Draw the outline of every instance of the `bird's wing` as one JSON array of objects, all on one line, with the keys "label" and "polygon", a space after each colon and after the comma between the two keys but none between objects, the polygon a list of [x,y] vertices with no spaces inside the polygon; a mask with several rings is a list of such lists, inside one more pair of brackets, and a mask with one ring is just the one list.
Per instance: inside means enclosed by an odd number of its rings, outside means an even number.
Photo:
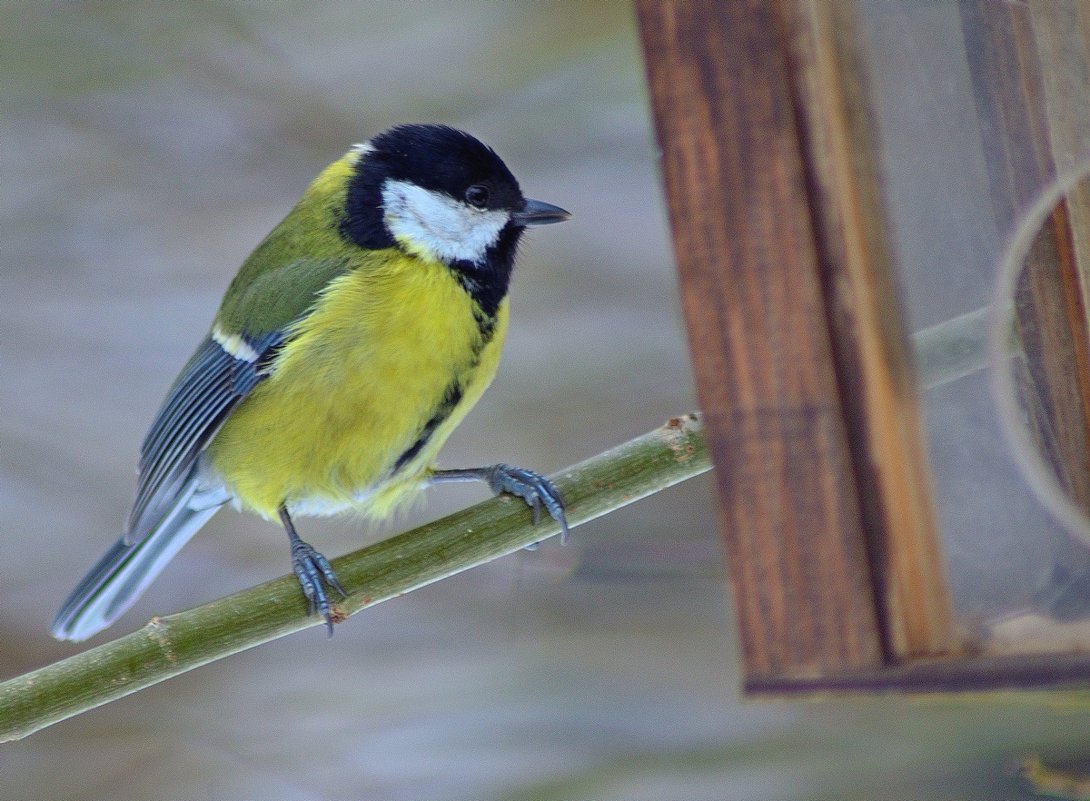
[{"label": "bird's wing", "polygon": [[295,322],[304,317],[329,281],[352,267],[348,257],[321,259],[305,258],[287,259],[284,238],[292,242],[290,216],[265,239],[239,272],[217,314],[213,331],[239,332],[218,340],[210,334],[180,373],[143,442],[139,467],[138,489],[124,541],[131,545],[148,536],[175,506],[179,493],[186,491],[200,456],[234,407],[260,382]]},{"label": "bird's wing", "polygon": [[267,373],[267,367],[284,339],[282,330],[255,337],[238,337],[232,340],[230,350],[210,334],[186,365],[170,390],[142,444],[137,493],[124,540],[128,544],[139,542],[150,534],[174,507],[179,493],[185,490],[197,467],[197,460],[233,408],[252,391]]}]

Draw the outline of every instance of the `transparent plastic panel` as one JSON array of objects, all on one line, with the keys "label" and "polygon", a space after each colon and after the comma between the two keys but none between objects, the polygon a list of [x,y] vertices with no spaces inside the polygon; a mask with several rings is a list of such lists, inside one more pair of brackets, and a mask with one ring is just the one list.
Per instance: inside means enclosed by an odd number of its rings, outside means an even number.
[{"label": "transparent plastic panel", "polygon": [[[965,647],[999,653],[1081,649],[1090,643],[1090,445],[1090,405],[1083,270],[1090,263],[1079,235],[1087,231],[1078,213],[1056,212],[1057,180],[1071,182],[1081,160],[1090,155],[1089,95],[1090,7],[1077,1],[1036,4],[952,2],[918,3],[868,2],[858,6],[871,114],[878,129],[880,173],[906,319],[914,338],[937,508],[955,610]],[[1006,418],[1001,415],[996,392],[1008,392]],[[1048,500],[1049,486],[1068,506]],[[989,358],[989,336],[998,361]],[[1032,448],[1028,458],[1014,448]]]}]

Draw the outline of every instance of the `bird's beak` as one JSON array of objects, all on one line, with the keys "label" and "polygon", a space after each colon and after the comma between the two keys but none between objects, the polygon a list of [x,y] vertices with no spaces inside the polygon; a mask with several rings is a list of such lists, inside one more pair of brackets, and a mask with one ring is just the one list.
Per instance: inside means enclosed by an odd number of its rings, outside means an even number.
[{"label": "bird's beak", "polygon": [[511,215],[511,219],[516,225],[527,226],[545,225],[564,221],[569,219],[572,215],[564,209],[548,203],[531,199],[526,199],[524,209],[520,212],[516,212]]}]

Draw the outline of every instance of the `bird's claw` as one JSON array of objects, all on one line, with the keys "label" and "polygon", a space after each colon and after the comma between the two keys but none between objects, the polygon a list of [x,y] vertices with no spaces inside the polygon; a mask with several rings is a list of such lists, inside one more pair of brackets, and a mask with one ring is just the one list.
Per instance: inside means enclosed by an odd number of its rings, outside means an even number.
[{"label": "bird's claw", "polygon": [[506,493],[522,498],[531,507],[534,525],[539,524],[542,505],[552,518],[561,525],[561,544],[567,544],[569,537],[569,527],[566,519],[564,501],[552,481],[533,471],[500,463],[487,469],[487,481],[491,489],[497,494]]},{"label": "bird's claw", "polygon": [[333,634],[334,617],[323,583],[335,589],[343,598],[347,596],[328,560],[318,551],[301,539],[295,539],[292,543],[291,552],[293,570],[308,601],[310,614],[320,613],[325,621],[329,637]]}]

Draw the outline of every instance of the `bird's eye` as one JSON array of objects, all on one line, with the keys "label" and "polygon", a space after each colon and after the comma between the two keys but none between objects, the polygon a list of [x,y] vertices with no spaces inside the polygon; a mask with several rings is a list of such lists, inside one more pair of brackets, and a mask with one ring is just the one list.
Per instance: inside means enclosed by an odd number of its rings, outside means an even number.
[{"label": "bird's eye", "polygon": [[485,207],[489,201],[490,193],[488,187],[478,184],[469,187],[465,193],[465,198],[468,203],[476,207],[481,208]]}]

